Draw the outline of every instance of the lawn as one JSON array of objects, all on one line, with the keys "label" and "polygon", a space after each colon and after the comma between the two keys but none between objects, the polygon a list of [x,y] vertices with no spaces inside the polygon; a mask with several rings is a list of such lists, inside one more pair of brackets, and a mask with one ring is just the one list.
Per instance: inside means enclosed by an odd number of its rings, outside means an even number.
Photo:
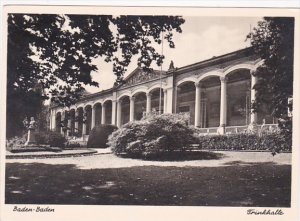
[{"label": "lawn", "polygon": [[234,160],[226,165],[215,167],[207,167],[187,166],[183,167],[169,166],[138,166],[123,168],[108,168],[82,169],[73,164],[51,164],[35,162],[24,163],[12,162],[6,164],[6,192],[5,200],[7,204],[72,204],[117,205],[174,205],[197,206],[240,206],[281,207],[290,207],[291,191],[291,165],[279,165],[271,162],[243,163]]}]

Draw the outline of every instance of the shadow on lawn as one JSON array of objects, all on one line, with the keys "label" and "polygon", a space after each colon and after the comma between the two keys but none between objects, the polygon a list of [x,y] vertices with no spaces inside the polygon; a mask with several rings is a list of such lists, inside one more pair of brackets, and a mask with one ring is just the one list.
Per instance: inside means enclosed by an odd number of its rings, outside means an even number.
[{"label": "shadow on lawn", "polygon": [[142,159],[148,161],[183,161],[202,160],[217,160],[226,157],[224,154],[220,153],[205,151],[188,151],[182,152],[178,151],[176,152],[166,152],[157,154],[153,154],[148,156],[142,156],[142,157],[138,155],[136,156],[123,154],[125,155],[119,155],[119,157],[125,158]]},{"label": "shadow on lawn", "polygon": [[82,170],[71,164],[59,165],[36,163],[6,163],[5,203],[10,204],[44,204],[111,205],[172,205],[195,206],[235,206],[290,207],[291,187],[291,165],[278,165],[271,163],[259,163],[247,166],[238,165],[219,167],[182,167],[139,166],[130,168]]}]

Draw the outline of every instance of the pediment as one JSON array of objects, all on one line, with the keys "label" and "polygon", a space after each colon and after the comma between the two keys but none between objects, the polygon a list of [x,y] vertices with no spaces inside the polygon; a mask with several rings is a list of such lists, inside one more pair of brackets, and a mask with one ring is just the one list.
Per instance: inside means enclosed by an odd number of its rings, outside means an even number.
[{"label": "pediment", "polygon": [[153,70],[149,72],[147,72],[140,68],[136,68],[133,72],[128,75],[124,80],[125,81],[123,85],[120,87],[124,87],[129,86],[156,79],[159,79],[161,74],[161,76],[164,76],[166,72],[165,71]]}]

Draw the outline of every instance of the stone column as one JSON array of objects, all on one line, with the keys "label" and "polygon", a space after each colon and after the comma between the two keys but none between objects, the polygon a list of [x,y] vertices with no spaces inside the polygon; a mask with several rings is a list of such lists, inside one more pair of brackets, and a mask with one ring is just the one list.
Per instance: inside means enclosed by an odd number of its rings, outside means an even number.
[{"label": "stone column", "polygon": [[60,131],[63,136],[64,136],[64,132],[63,129],[65,125],[64,124],[65,115],[65,111],[62,111],[61,115],[61,119],[60,126],[61,124]]},{"label": "stone column", "polygon": [[254,109],[252,107],[253,102],[256,100],[256,90],[253,89],[253,88],[257,81],[257,77],[252,75],[254,71],[249,72],[251,73],[251,107],[250,120],[250,124],[255,125],[257,122],[257,113],[252,111],[254,111]]},{"label": "stone column", "polygon": [[181,88],[177,86],[175,87],[175,91],[174,106],[174,113],[177,113],[177,107],[179,102],[178,101],[178,97],[180,96],[178,96],[181,90]]},{"label": "stone column", "polygon": [[225,130],[227,117],[227,84],[227,78],[225,77],[220,77],[221,85],[221,91],[220,108],[220,124],[219,131],[218,129],[219,134],[225,134]]},{"label": "stone column", "polygon": [[56,129],[56,112],[54,111],[52,111],[52,117],[51,115],[52,120],[52,124],[51,122],[52,127],[51,130],[55,131]]},{"label": "stone column", "polygon": [[150,113],[151,111],[151,93],[147,93],[146,96],[147,101],[146,102],[146,113]]},{"label": "stone column", "polygon": [[201,87],[200,82],[196,82],[195,85],[196,90],[195,95],[195,127],[200,127],[200,114],[201,98]]},{"label": "stone column", "polygon": [[[84,138],[84,134],[85,136],[87,131],[86,128],[87,130],[86,126],[86,122],[84,122],[83,121],[82,128],[82,135]],[[83,119],[86,121],[88,120],[85,118],[88,118],[84,115],[86,115],[86,111],[84,107],[83,110]]]},{"label": "stone column", "polygon": [[52,131],[54,129],[53,118],[53,114],[54,114],[53,110],[50,110],[50,117],[49,115],[50,119],[50,130]]},{"label": "stone column", "polygon": [[163,90],[164,96],[163,95],[164,101],[164,105],[163,108],[164,106],[163,113],[167,113],[167,89],[165,89]]},{"label": "stone column", "polygon": [[168,88],[167,91],[167,98],[166,109],[166,113],[173,113],[173,88]]},{"label": "stone column", "polygon": [[131,97],[130,98],[130,117],[129,121],[134,121],[134,105],[135,97],[133,96]]},{"label": "stone column", "polygon": [[122,106],[122,102],[123,101],[119,100],[117,102],[117,127],[120,127],[121,125],[121,118]]},{"label": "stone column", "polygon": [[52,122],[52,130],[55,131],[56,131],[56,125],[57,127],[56,122],[56,113],[57,112],[53,111]]},{"label": "stone column", "polygon": [[112,125],[116,125],[116,115],[117,105],[117,101],[116,100],[112,100],[112,116],[111,123]]},{"label": "stone column", "polygon": [[91,130],[94,128],[96,123],[95,122],[96,116],[95,118],[96,106],[95,104],[93,107],[92,105],[92,112],[91,116],[92,114],[91,119]]},{"label": "stone column", "polygon": [[105,104],[102,104],[101,117],[101,124],[105,124]]},{"label": "stone column", "polygon": [[78,132],[79,125],[78,127],[79,124],[78,121],[79,112],[78,114],[78,109],[75,109],[75,117],[76,121],[75,119],[75,125],[73,126],[75,126],[74,130],[77,134]]},{"label": "stone column", "polygon": [[68,120],[67,124],[68,130],[67,131],[67,135],[70,136],[71,132],[71,113],[69,110],[68,115]]},{"label": "stone column", "polygon": [[50,117],[50,122],[49,129],[52,130],[52,110],[50,110],[49,119]]}]

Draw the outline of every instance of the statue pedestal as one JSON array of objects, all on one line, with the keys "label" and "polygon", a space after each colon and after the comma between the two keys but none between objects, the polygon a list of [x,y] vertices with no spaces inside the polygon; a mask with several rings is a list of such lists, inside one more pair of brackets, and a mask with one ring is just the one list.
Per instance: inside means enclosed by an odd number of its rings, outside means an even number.
[{"label": "statue pedestal", "polygon": [[257,133],[259,128],[258,129],[258,125],[254,123],[250,123],[248,126],[247,131],[248,133],[252,133],[256,134]]},{"label": "statue pedestal", "polygon": [[35,134],[34,130],[30,129],[28,131],[27,143],[26,141],[25,146],[36,144],[35,135]]},{"label": "statue pedestal", "polygon": [[218,127],[217,132],[219,135],[225,135],[226,133],[225,125],[222,125]]}]

